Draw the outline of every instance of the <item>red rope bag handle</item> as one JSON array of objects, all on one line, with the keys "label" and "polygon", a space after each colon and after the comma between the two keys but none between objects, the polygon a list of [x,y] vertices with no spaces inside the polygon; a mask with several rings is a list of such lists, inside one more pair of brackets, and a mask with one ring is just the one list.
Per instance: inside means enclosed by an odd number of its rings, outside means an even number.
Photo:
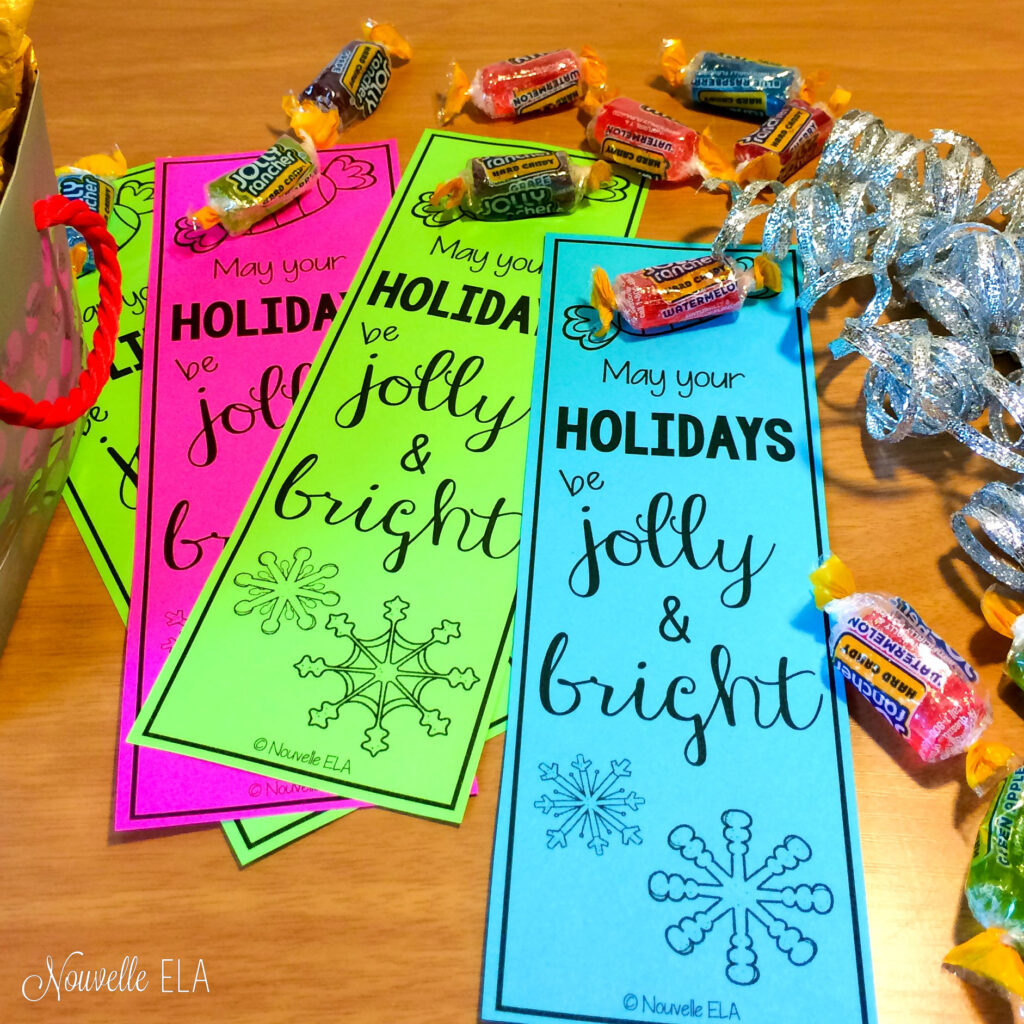
[{"label": "red rope bag handle", "polygon": [[99,301],[97,309],[97,326],[93,336],[93,345],[77,383],[67,394],[52,401],[36,401],[0,381],[0,421],[19,426],[48,429],[67,425],[85,413],[96,401],[109,376],[117,339],[122,300],[120,267],[116,255],[117,247],[102,218],[80,200],[71,200],[59,195],[53,195],[34,203],[35,226],[41,231],[60,225],[72,226],[81,233],[90,247],[99,275]]}]

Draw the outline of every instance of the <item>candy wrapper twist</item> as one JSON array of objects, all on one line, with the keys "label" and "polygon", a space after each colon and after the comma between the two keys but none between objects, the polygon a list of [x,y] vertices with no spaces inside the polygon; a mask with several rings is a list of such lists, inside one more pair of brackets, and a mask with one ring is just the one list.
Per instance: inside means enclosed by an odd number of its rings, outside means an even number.
[{"label": "candy wrapper twist", "polygon": [[851,571],[833,554],[810,576],[816,605],[827,612],[832,623],[827,648],[839,677],[863,695],[926,764],[965,753],[966,783],[979,795],[1021,765],[1021,759],[1004,745],[982,737],[992,722],[991,704],[972,665],[931,629],[911,605],[902,598],[885,593],[856,591]]},{"label": "candy wrapper twist", "polygon": [[944,959],[945,968],[966,980],[1002,995],[1011,1003],[1014,1021],[1024,1021],[1024,961],[1020,958],[1024,945],[1024,803],[1024,768],[1019,768],[1001,783],[979,827],[969,866],[965,888],[968,905],[975,919],[985,930],[951,950]]},{"label": "candy wrapper twist", "polygon": [[[860,316],[850,318],[830,347],[835,358],[858,352],[872,363],[865,376],[866,426],[873,439],[896,442],[911,434],[951,434],[974,451],[1005,468],[1024,475],[1024,370],[1024,168],[1002,178],[974,140],[950,131],[934,131],[929,142],[888,128],[873,114],[853,110],[835,122],[814,177],[789,183],[759,180],[742,187],[727,181],[732,205],[714,245],[718,253],[739,242],[748,226],[763,217],[762,249],[780,260],[794,237],[806,277],[798,304],[807,311],[835,288],[854,279],[871,278],[875,291]],[[981,489],[954,518],[954,530],[968,554],[1002,582],[1024,590],[1021,538],[1024,534],[1024,496],[1021,486],[991,485]],[[973,515],[1014,564],[1001,561],[976,540],[963,519]]]}]

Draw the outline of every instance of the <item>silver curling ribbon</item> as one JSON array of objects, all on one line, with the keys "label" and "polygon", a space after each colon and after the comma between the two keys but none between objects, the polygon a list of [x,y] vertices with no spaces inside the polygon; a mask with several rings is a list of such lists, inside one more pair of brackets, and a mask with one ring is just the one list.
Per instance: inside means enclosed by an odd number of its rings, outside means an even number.
[{"label": "silver curling ribbon", "polygon": [[[987,484],[977,491],[964,506],[951,517],[952,528],[961,546],[974,562],[1001,582],[1018,591],[1024,591],[1024,480],[1012,485],[996,482]],[[1006,557],[1000,557],[981,542],[971,528],[967,519],[974,519],[991,541]]]},{"label": "silver curling ribbon", "polygon": [[[763,218],[762,249],[778,260],[795,244],[805,273],[799,305],[807,311],[843,282],[870,277],[875,291],[860,315],[849,318],[830,348],[837,358],[857,352],[870,362],[864,378],[867,429],[872,438],[895,443],[910,434],[949,433],[979,455],[1024,475],[1024,170],[1001,177],[975,140],[958,132],[935,130],[928,141],[888,128],[874,114],[853,110],[835,122],[813,178],[782,183],[761,181],[729,186],[731,205],[715,244],[716,252],[740,241],[748,226]],[[953,519],[954,531],[969,555],[1001,581],[1024,590],[1024,481],[1011,487],[995,483],[982,488]],[[1007,558],[997,558],[967,526],[972,517]]]}]

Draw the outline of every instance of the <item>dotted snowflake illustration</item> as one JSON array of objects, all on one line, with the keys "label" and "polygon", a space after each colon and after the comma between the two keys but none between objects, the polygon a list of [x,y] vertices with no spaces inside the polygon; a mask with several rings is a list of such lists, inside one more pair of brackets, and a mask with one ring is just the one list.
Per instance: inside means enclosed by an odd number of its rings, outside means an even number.
[{"label": "dotted snowflake illustration", "polygon": [[419,724],[430,737],[447,734],[451,719],[443,716],[440,709],[426,704],[424,690],[441,680],[453,688],[471,689],[480,679],[471,668],[452,668],[446,671],[435,670],[428,661],[428,652],[460,636],[460,623],[445,619],[432,629],[428,640],[413,643],[401,634],[400,625],[406,618],[410,604],[397,596],[384,602],[385,631],[369,639],[357,636],[355,625],[345,612],[331,615],[325,627],[337,637],[348,641],[348,652],[336,665],[305,655],[295,666],[300,676],[319,678],[330,672],[339,682],[342,691],[336,700],[325,700],[317,707],[309,709],[309,725],[326,729],[331,721],[337,720],[344,706],[360,705],[369,711],[374,720],[366,729],[361,747],[374,757],[389,749],[389,732],[384,723],[387,717],[402,708],[412,708],[419,712]]},{"label": "dotted snowflake illustration", "polygon": [[242,572],[235,575],[234,583],[249,592],[249,596],[237,602],[234,607],[235,613],[243,617],[255,611],[262,615],[261,631],[268,636],[278,632],[282,622],[294,622],[298,628],[309,631],[317,624],[314,610],[321,606],[331,607],[339,602],[339,594],[325,589],[325,581],[338,575],[338,566],[327,563],[317,568],[311,563],[311,550],[303,546],[295,550],[291,560],[280,558],[272,552],[263,552],[257,558],[263,570],[254,573]]},{"label": "dotted snowflake illustration", "polygon": [[724,975],[735,985],[753,985],[760,977],[755,938],[761,928],[793,967],[800,967],[813,961],[818,945],[782,914],[786,911],[827,915],[833,908],[832,889],[821,883],[772,887],[772,880],[796,871],[813,856],[810,846],[799,836],[789,835],[754,869],[749,861],[752,817],[744,810],[730,809],[721,815],[727,860],[724,866],[688,824],[677,825],[668,836],[668,845],[703,874],[698,879],[657,870],[648,880],[648,893],[655,901],[692,902],[698,909],[665,930],[666,943],[679,955],[690,955],[722,923],[731,928]]},{"label": "dotted snowflake illustration", "polygon": [[557,763],[540,764],[541,781],[553,783],[554,793],[544,795],[534,803],[535,807],[556,820],[563,819],[560,826],[547,830],[547,848],[566,848],[571,834],[587,839],[586,846],[600,857],[609,843],[609,838],[617,833],[623,846],[642,844],[639,826],[626,824],[627,812],[638,810],[645,802],[643,798],[615,783],[631,776],[629,760],[611,761],[609,773],[602,778],[599,769],[590,770],[592,763],[581,753],[570,764],[571,771],[563,775]]}]

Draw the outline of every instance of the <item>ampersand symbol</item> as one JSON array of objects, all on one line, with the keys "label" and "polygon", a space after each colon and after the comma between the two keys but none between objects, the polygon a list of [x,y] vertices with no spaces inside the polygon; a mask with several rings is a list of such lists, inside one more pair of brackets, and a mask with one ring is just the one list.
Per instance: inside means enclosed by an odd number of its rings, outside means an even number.
[{"label": "ampersand symbol", "polygon": [[400,458],[401,466],[408,471],[417,471],[423,474],[425,466],[430,457],[431,453],[423,450],[430,440],[426,434],[416,434],[412,441],[412,447]]},{"label": "ampersand symbol", "polygon": [[684,615],[681,624],[675,617],[681,606],[681,601],[675,595],[668,595],[663,601],[663,607],[665,614],[659,625],[659,632],[663,639],[670,642],[676,642],[683,640],[690,642],[687,632],[689,621],[688,615]]}]

